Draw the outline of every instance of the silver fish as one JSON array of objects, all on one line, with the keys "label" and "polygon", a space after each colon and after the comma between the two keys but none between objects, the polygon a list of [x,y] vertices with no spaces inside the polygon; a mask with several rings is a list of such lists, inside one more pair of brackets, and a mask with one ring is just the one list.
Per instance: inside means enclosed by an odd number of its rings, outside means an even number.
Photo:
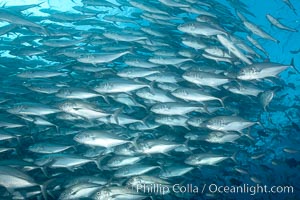
[{"label": "silver fish", "polygon": [[132,143],[131,141],[123,138],[111,132],[104,131],[98,130],[88,130],[90,131],[85,131],[78,134],[74,137],[74,140],[77,142],[88,145],[95,146],[99,146],[108,148],[116,146],[127,143]]},{"label": "silver fish", "polygon": [[298,30],[291,28],[283,24],[277,19],[272,16],[273,15],[268,14],[266,15],[267,19],[271,22],[270,23],[280,29],[289,31],[294,32],[298,32]]}]

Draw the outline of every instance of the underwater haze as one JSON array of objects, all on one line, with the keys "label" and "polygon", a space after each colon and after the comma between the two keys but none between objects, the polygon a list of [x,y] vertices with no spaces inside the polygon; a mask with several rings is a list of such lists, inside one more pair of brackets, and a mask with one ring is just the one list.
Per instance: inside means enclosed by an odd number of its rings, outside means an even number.
[{"label": "underwater haze", "polygon": [[296,0],[253,1],[241,0],[46,0],[0,0],[0,200],[118,200],[227,199],[231,200],[250,199],[272,199],[293,200],[300,199],[300,97],[300,2]]}]

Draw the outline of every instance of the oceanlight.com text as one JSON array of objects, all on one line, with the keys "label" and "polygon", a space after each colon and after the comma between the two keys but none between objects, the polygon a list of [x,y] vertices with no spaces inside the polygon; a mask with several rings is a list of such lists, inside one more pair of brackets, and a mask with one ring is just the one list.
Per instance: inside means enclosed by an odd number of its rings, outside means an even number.
[{"label": "oceanlight.com text", "polygon": [[[208,192],[211,193],[226,193],[231,194],[244,194],[246,193],[251,195],[267,193],[280,194],[285,193],[290,194],[294,193],[294,189],[293,186],[276,186],[258,185],[260,184],[254,185],[244,184],[240,186],[220,186],[215,184],[212,184],[208,185]],[[206,186],[207,185],[203,186],[206,187]]]}]

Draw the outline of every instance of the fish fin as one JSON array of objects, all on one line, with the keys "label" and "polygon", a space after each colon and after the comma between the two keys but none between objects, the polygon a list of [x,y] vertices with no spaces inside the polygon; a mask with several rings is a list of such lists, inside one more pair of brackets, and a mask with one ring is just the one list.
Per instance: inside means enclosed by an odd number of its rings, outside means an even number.
[{"label": "fish fin", "polygon": [[232,160],[236,163],[238,163],[236,159],[237,153],[238,155],[239,151],[235,152],[230,158]]},{"label": "fish fin", "polygon": [[101,167],[101,163],[104,159],[108,157],[109,154],[107,155],[102,156],[98,159],[97,159],[94,161],[98,169],[101,171],[105,168]]},{"label": "fish fin", "polygon": [[13,194],[15,190],[12,188],[6,188],[7,191],[11,194]]},{"label": "fish fin", "polygon": [[252,129],[248,128],[248,132],[246,133],[241,132],[241,136],[244,136],[248,138],[252,141],[256,141],[255,140],[250,134],[251,131],[250,130]]},{"label": "fish fin", "polygon": [[259,121],[255,123],[257,123],[257,124],[261,126],[261,127],[265,129],[264,125],[260,122]]},{"label": "fish fin", "polygon": [[0,7],[4,8],[5,8],[5,7],[7,3],[8,2],[4,2],[2,6]]},{"label": "fish fin", "polygon": [[48,184],[49,181],[48,181],[42,185],[40,185],[40,187],[42,194],[44,200],[48,200],[46,188]]},{"label": "fish fin", "polygon": [[172,155],[171,155],[166,152],[162,153],[162,154],[168,157],[172,157]]},{"label": "fish fin", "polygon": [[147,122],[146,124],[147,119],[151,116],[148,115],[144,117],[141,121],[142,124],[146,126],[147,126]]},{"label": "fish fin", "polygon": [[219,101],[223,108],[225,108],[224,101],[227,97],[228,99],[228,96],[220,98],[217,98],[218,102]]},{"label": "fish fin", "polygon": [[203,108],[206,113],[208,114],[212,114],[208,109],[207,104],[204,104]]},{"label": "fish fin", "polygon": [[290,64],[293,69],[299,74],[300,74],[300,71],[295,67],[294,62],[294,58],[291,59],[291,64]]},{"label": "fish fin", "polygon": [[100,95],[104,100],[107,104],[111,104],[110,103],[108,99],[107,96],[104,95]]},{"label": "fish fin", "polygon": [[[147,107],[145,105],[138,103],[138,105],[137,103],[138,107],[142,108],[147,111]],[[135,101],[135,100],[134,99],[134,101]]]},{"label": "fish fin", "polygon": [[174,131],[175,131],[175,127],[172,125],[166,125],[168,126]]},{"label": "fish fin", "polygon": [[143,108],[143,109],[147,110],[147,107],[144,105],[137,102],[136,99],[131,96],[129,98],[139,107]]},{"label": "fish fin", "polygon": [[153,96],[155,93],[154,88],[155,80],[154,80],[150,83],[149,88],[150,92]]},{"label": "fish fin", "polygon": [[132,48],[128,49],[127,53],[133,55],[136,53],[134,51],[135,47],[130,47]]},{"label": "fish fin", "polygon": [[187,124],[183,126],[185,128],[190,131],[191,130]]},{"label": "fish fin", "polygon": [[138,140],[141,136],[141,134],[137,136],[137,138],[136,136],[132,142],[131,140],[131,143],[136,150],[138,149],[137,142]]},{"label": "fish fin", "polygon": [[46,1],[43,1],[41,2],[37,4],[36,3],[36,7],[41,7],[41,4],[46,3]]},{"label": "fish fin", "polygon": [[53,124],[55,128],[57,133],[61,132],[60,131],[59,126],[54,124]]},{"label": "fish fin", "polygon": [[184,143],[185,146],[188,147],[189,139],[187,139]]},{"label": "fish fin", "polygon": [[75,172],[75,168],[71,167],[65,167],[71,172]]},{"label": "fish fin", "polygon": [[[268,113],[267,108],[268,105],[264,106],[263,105],[263,109],[266,113],[267,111]],[[269,119],[269,121],[270,121],[270,120]]]},{"label": "fish fin", "polygon": [[184,143],[183,145],[186,147],[187,147],[189,153],[192,155],[193,153],[189,146],[188,145],[188,144],[190,140],[188,138]]},{"label": "fish fin", "polygon": [[46,167],[42,167],[44,166],[40,167],[41,170],[43,174],[47,177],[49,177],[49,174],[47,172]]},{"label": "fish fin", "polygon": [[116,123],[119,125],[119,121],[118,116],[123,110],[123,107],[122,107],[118,109],[113,113],[113,117]]}]

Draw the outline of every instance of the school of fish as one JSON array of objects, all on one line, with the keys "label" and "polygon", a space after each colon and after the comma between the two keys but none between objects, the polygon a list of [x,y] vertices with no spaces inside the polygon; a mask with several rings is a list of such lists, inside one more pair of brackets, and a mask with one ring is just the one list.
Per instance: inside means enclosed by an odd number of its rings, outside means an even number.
[{"label": "school of fish", "polygon": [[[255,15],[242,0],[115,0],[74,0],[75,5],[67,12],[45,7],[47,3],[13,6],[8,6],[3,2],[0,9],[0,21],[6,24],[0,27],[1,45],[0,78],[0,199],[57,199],[61,200],[88,199],[106,200],[111,199],[133,200],[146,199],[224,199],[229,194],[205,193],[178,193],[171,191],[166,194],[138,191],[139,183],[149,188],[156,184],[171,187],[175,184],[185,185],[192,183],[199,186],[208,183],[228,185],[257,184],[268,182],[280,183],[274,175],[276,167],[290,165],[299,169],[300,160],[284,160],[284,155],[299,155],[298,147],[286,145],[279,152],[275,149],[284,140],[299,140],[299,138],[280,134],[272,125],[271,113],[280,112],[289,119],[289,124],[281,126],[290,129],[286,131],[299,133],[299,120],[284,108],[277,93],[283,94],[288,86],[279,74],[285,71],[299,77],[299,70],[292,59],[290,63],[276,63],[262,44],[271,43],[278,44],[282,42],[253,20]],[[297,34],[299,30],[284,24],[284,19],[277,19],[270,9],[265,18],[279,31]],[[295,15],[298,11],[289,0],[282,2]],[[37,9],[46,16],[24,14],[30,9]],[[299,176],[292,174],[285,183],[296,183]],[[128,16],[109,14],[112,10],[122,12],[127,9]],[[268,174],[263,178],[259,171]]]}]

